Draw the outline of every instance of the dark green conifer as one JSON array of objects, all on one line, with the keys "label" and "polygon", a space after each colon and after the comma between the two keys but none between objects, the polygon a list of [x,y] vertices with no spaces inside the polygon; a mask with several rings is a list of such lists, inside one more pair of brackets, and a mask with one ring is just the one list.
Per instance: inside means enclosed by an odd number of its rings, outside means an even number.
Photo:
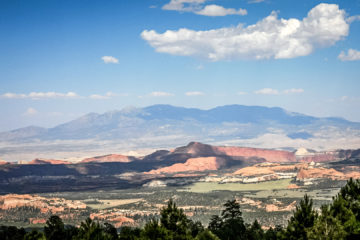
[{"label": "dark green conifer", "polygon": [[308,239],[307,235],[307,231],[314,226],[315,221],[317,217],[317,213],[316,212],[313,208],[313,201],[305,194],[304,198],[302,199],[298,205],[297,205],[292,217],[290,219],[288,223],[288,225],[284,234],[284,239],[293,240],[306,240]]}]

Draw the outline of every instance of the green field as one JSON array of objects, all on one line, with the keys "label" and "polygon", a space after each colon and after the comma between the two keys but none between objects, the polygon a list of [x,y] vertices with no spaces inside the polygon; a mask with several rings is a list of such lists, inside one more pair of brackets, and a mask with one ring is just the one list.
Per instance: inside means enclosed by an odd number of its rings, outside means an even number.
[{"label": "green field", "polygon": [[186,191],[198,193],[207,193],[207,192],[223,190],[230,191],[256,191],[267,190],[286,189],[289,184],[290,184],[291,180],[292,179],[280,179],[282,180],[269,181],[257,183],[251,183],[247,184],[241,183],[231,183],[221,184],[214,182],[197,182],[181,190]]}]

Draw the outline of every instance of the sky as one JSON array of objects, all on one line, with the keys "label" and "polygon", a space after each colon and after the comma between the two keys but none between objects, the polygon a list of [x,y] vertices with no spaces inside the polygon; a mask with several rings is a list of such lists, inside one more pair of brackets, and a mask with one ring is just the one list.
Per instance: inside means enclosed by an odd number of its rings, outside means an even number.
[{"label": "sky", "polygon": [[165,104],[206,109],[229,104],[276,106],[292,111],[320,117],[335,116],[360,122],[360,0],[319,1],[313,0],[91,0],[0,0],[0,132],[31,125],[51,127],[90,112],[100,113],[130,107],[143,107],[155,104]]}]

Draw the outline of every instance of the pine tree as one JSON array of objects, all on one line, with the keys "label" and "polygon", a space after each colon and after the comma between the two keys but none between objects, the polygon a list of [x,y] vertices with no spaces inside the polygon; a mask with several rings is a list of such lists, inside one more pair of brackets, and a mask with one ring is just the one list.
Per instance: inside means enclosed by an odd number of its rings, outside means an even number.
[{"label": "pine tree", "polygon": [[242,216],[242,213],[240,209],[240,204],[235,201],[237,200],[228,200],[224,205],[225,209],[222,211],[221,216],[213,216],[209,224],[209,229],[214,233],[222,240],[240,240],[245,238],[245,232],[246,230]]},{"label": "pine tree", "polygon": [[322,206],[321,207],[321,215],[317,218],[313,227],[312,228],[308,230],[308,239],[319,240],[329,240],[336,239],[338,240],[345,239],[346,233],[344,230],[344,228],[341,223],[338,219],[331,215],[330,208],[328,205],[324,205]]},{"label": "pine tree", "polygon": [[65,232],[64,224],[59,216],[54,216],[56,215],[52,216],[46,221],[46,225],[44,228],[44,232],[47,240],[62,240],[66,239]]},{"label": "pine tree", "polygon": [[160,225],[158,221],[156,219],[152,219],[148,222],[147,222],[145,226],[141,233],[141,239],[148,240],[170,240],[171,238],[169,231],[164,227]]},{"label": "pine tree", "polygon": [[314,226],[315,221],[317,217],[317,214],[313,208],[313,201],[305,194],[304,198],[300,201],[299,205],[297,205],[292,217],[290,219],[287,227],[283,237],[284,239],[293,240],[307,240],[307,231]]},{"label": "pine tree", "polygon": [[343,226],[346,233],[346,239],[360,239],[360,180],[356,180],[350,179],[345,186],[341,188],[340,192],[338,194],[333,200],[333,202],[330,206],[331,215],[340,221],[341,225]]},{"label": "pine tree", "polygon": [[210,231],[210,230],[207,229],[203,231],[196,236],[195,240],[220,240],[217,236]]},{"label": "pine tree", "polygon": [[246,230],[246,239],[249,240],[258,240],[265,239],[265,234],[257,220],[255,220],[252,225],[249,226]]},{"label": "pine tree", "polygon": [[163,208],[160,213],[161,217],[160,220],[161,226],[165,228],[169,233],[170,235],[173,240],[182,240],[191,239],[191,229],[189,229],[190,221],[187,217],[183,211],[183,209],[179,209],[171,198],[168,202],[168,203],[167,207]]},{"label": "pine tree", "polygon": [[24,237],[24,240],[44,240],[46,239],[43,233],[36,230],[32,230],[32,231],[27,233]]}]

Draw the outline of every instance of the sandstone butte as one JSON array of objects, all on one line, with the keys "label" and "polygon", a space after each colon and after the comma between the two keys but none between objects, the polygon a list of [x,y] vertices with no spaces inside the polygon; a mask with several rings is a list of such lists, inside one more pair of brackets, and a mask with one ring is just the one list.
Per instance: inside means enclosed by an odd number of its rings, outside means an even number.
[{"label": "sandstone butte", "polygon": [[86,163],[95,162],[99,163],[106,162],[130,162],[132,161],[131,157],[123,155],[115,154],[110,154],[108,155],[100,156],[89,158],[84,159],[79,163]]},{"label": "sandstone butte", "polygon": [[328,168],[309,168],[307,169],[300,169],[298,173],[297,174],[297,180],[302,180],[310,178],[328,178],[334,180],[347,179],[347,177],[344,173],[334,170],[336,169],[331,168],[327,169]]},{"label": "sandstone butte", "polygon": [[252,167],[248,167],[242,168],[233,173],[233,174],[237,175],[246,176],[252,176],[263,175],[274,174],[275,172],[269,168],[265,167],[264,167],[250,166]]},{"label": "sandstone butte", "polygon": [[32,224],[45,224],[47,220],[48,219],[42,218],[29,218],[29,223]]},{"label": "sandstone butte", "polygon": [[279,150],[261,149],[245,147],[220,146],[213,146],[197,142],[193,142],[188,144],[185,148],[186,152],[194,155],[199,154],[203,154],[219,156],[225,155],[233,157],[240,157],[249,158],[253,157],[262,158],[269,162],[295,162],[296,158],[295,153],[291,152]]},{"label": "sandstone butte", "polygon": [[288,165],[273,164],[267,165],[261,164],[257,164],[253,166],[242,168],[238,170],[233,173],[234,175],[249,176],[255,176],[262,175],[273,174],[277,172],[284,172],[297,171],[298,169],[307,168],[309,164],[303,163],[298,163],[300,164]]},{"label": "sandstone butte", "polygon": [[172,173],[184,172],[193,171],[198,171],[217,170],[219,169],[226,164],[226,160],[222,158],[216,157],[199,157],[197,158],[190,158],[184,163],[180,163],[174,164],[168,167],[165,167],[154,170],[147,172],[149,174]]},{"label": "sandstone butte", "polygon": [[[37,208],[43,213],[50,212],[55,213],[60,212],[64,212],[65,208],[70,209],[85,209],[87,205],[80,201],[66,200],[62,198],[50,198],[41,197],[37,195],[21,194],[23,195],[17,194],[9,194],[0,196],[0,209],[5,210],[25,206]],[[58,205],[61,204],[61,206]]]},{"label": "sandstone butte", "polygon": [[105,220],[113,223],[113,225],[117,228],[121,227],[122,226],[135,226],[135,221],[131,218],[124,216],[123,213],[112,212],[110,213],[91,213],[89,217],[94,220]]},{"label": "sandstone butte", "polygon": [[265,208],[266,211],[268,212],[285,211],[293,211],[296,207],[296,201],[293,201],[293,202],[286,206],[281,207],[277,205],[273,204],[267,204]]},{"label": "sandstone butte", "polygon": [[9,163],[5,161],[0,159],[0,165],[4,165]]},{"label": "sandstone butte", "polygon": [[61,160],[45,159],[41,159],[37,158],[33,160],[27,163],[30,164],[56,164],[54,165],[59,164],[70,164],[72,163],[67,161]]},{"label": "sandstone butte", "polygon": [[319,154],[311,156],[305,156],[300,159],[303,162],[328,162],[337,160],[337,156],[335,154],[327,153],[322,153],[324,154]]},{"label": "sandstone butte", "polygon": [[255,148],[239,147],[228,147],[224,146],[226,147],[214,147],[214,150],[225,155],[236,157],[243,157],[248,158],[252,157],[263,158],[268,162],[296,162],[296,157],[294,153],[292,152],[277,150],[259,149]]}]

